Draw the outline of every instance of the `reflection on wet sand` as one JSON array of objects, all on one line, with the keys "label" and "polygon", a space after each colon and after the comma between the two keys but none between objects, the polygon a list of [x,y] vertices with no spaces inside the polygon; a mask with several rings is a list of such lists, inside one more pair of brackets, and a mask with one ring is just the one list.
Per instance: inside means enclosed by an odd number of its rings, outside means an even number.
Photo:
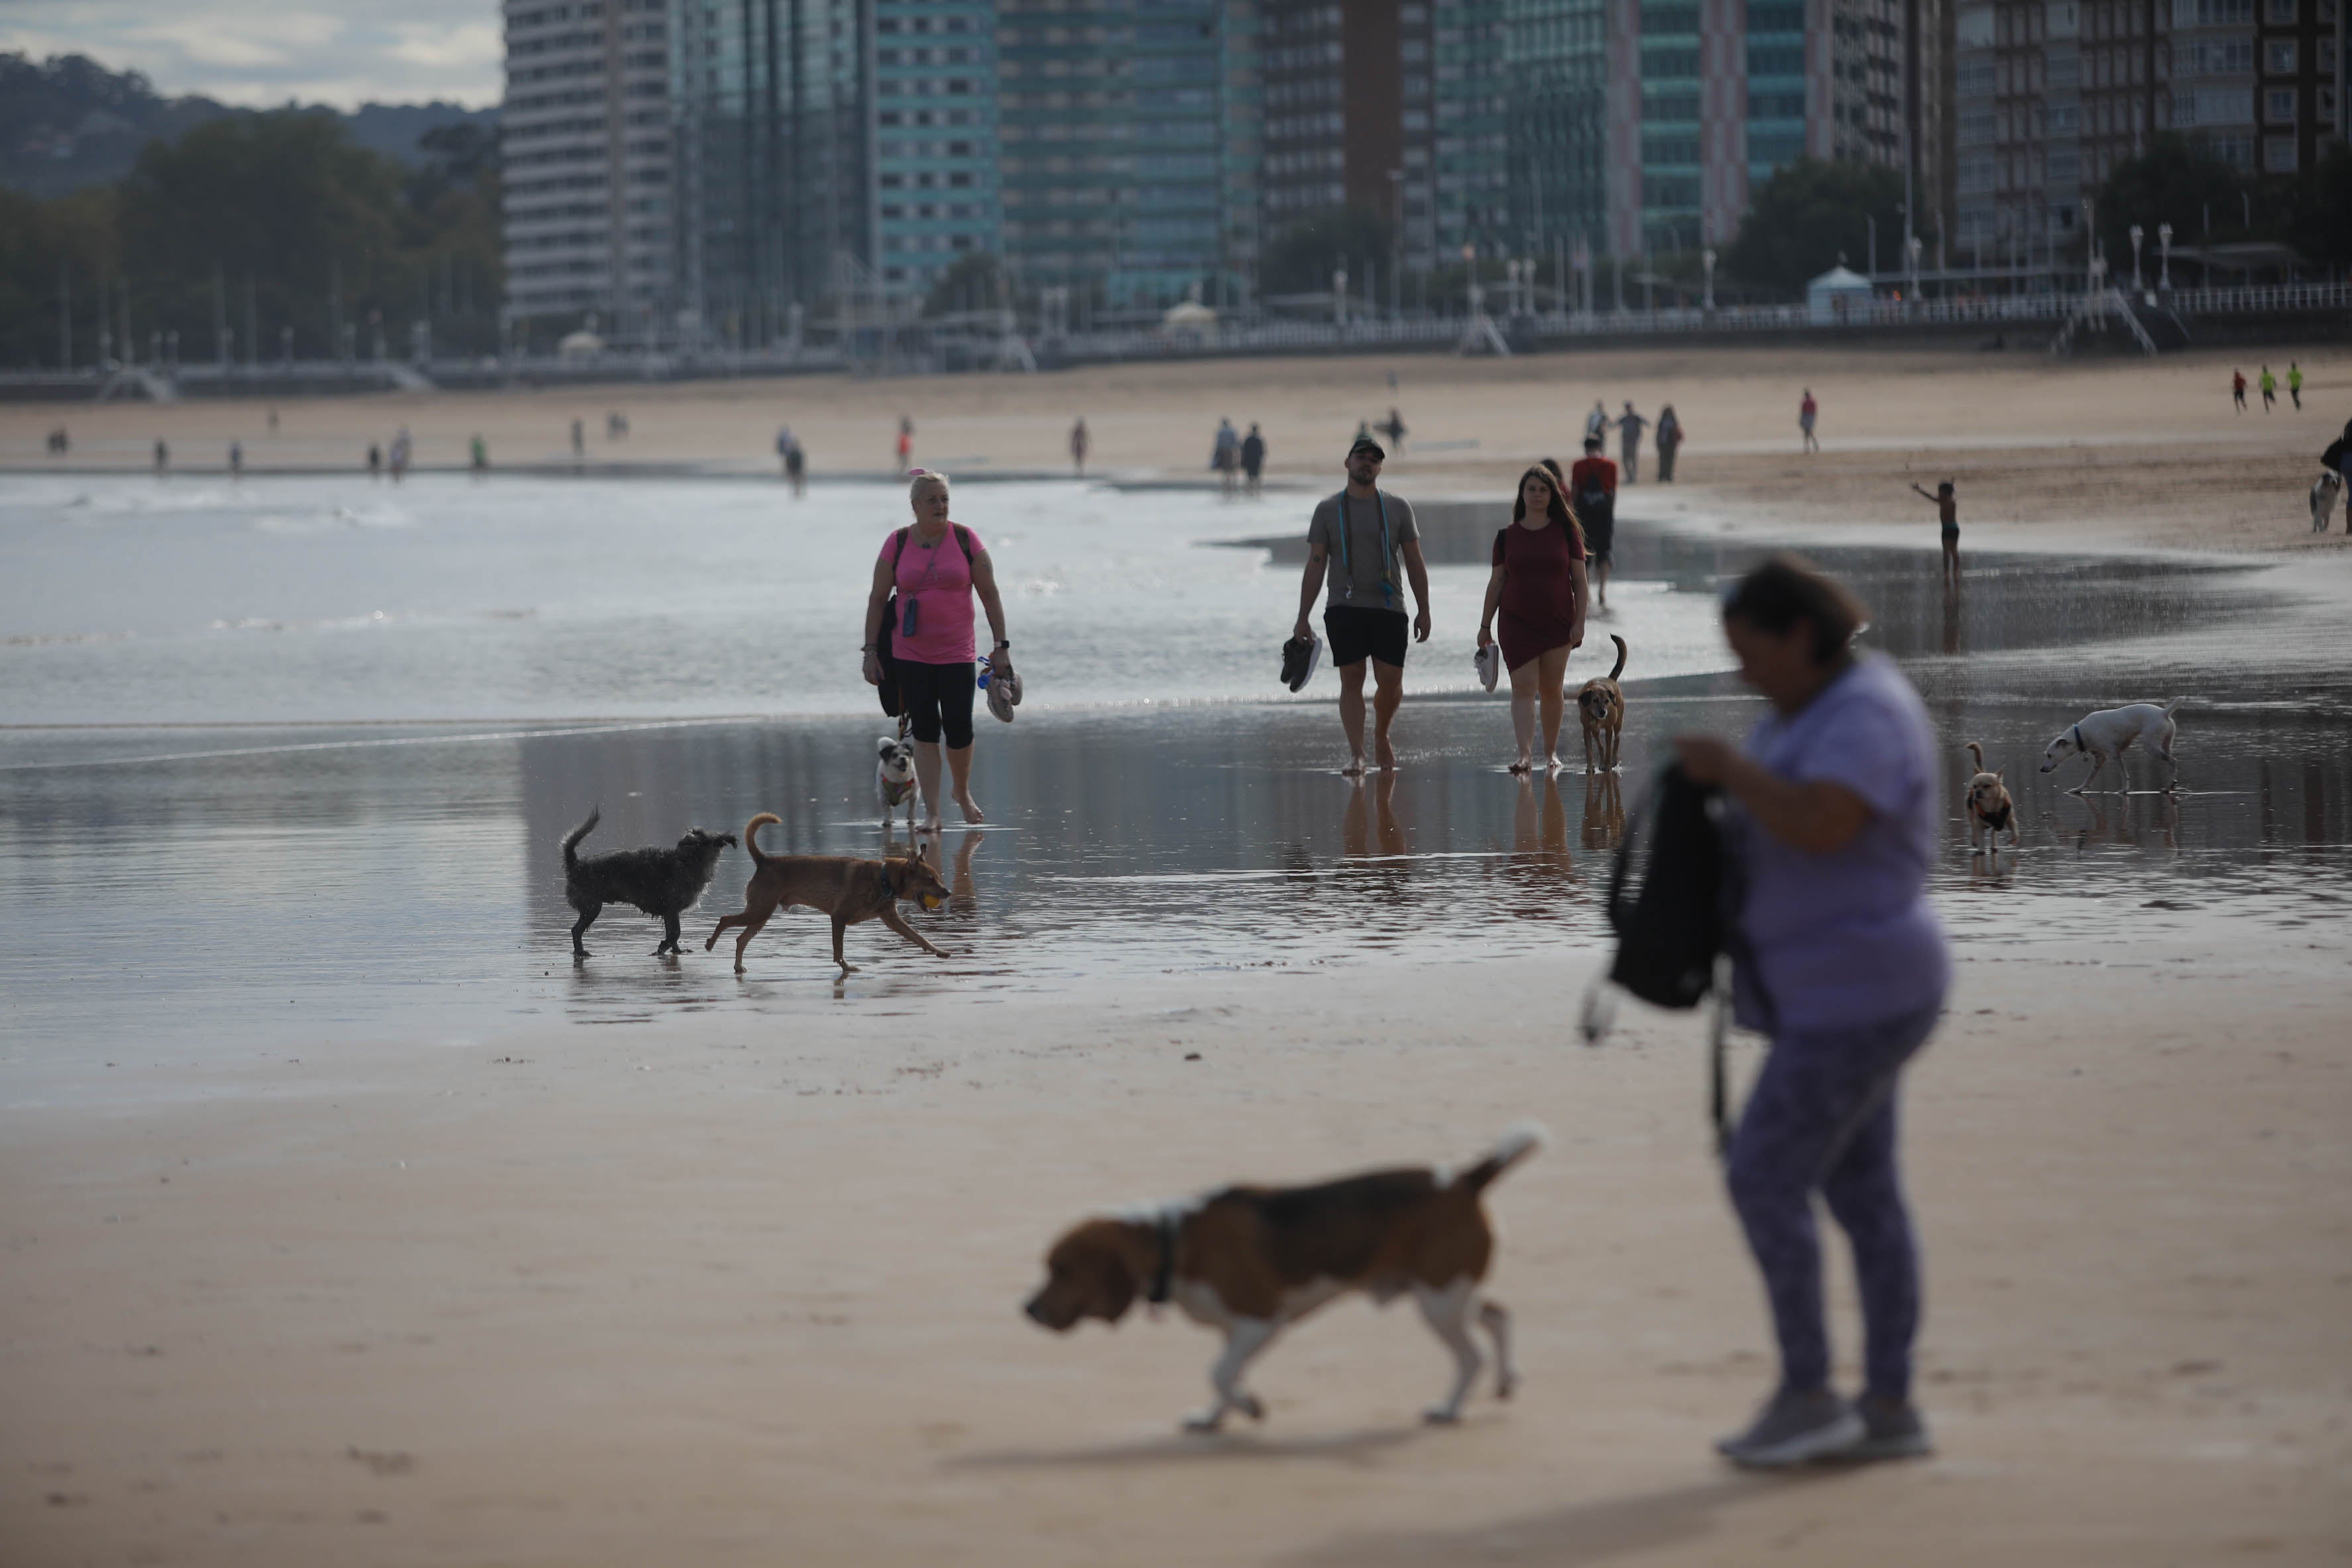
[{"label": "reflection on wet sand", "polygon": [[1620,771],[1589,773],[1586,777],[1581,835],[1586,849],[1613,851],[1622,842],[1625,827],[1625,809],[1622,798],[1622,777]]}]

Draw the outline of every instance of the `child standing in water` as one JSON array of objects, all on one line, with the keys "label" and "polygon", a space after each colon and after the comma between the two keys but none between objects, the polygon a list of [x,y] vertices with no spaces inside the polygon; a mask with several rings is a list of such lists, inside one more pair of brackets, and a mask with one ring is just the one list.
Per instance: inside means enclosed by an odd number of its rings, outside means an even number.
[{"label": "child standing in water", "polygon": [[1940,525],[1944,573],[1947,581],[1956,585],[1960,575],[1958,550],[1959,533],[1954,482],[1948,479],[1939,483],[1937,492],[1931,495],[1915,482],[1911,486],[1915,492],[1937,504]]}]

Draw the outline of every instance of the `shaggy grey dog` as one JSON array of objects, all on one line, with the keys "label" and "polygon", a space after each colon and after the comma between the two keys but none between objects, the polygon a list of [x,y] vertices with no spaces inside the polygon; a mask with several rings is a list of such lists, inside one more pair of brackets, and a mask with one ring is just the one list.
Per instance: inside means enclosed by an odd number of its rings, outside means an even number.
[{"label": "shaggy grey dog", "polygon": [[580,915],[572,931],[575,956],[590,956],[582,939],[606,903],[628,904],[664,920],[665,936],[655,955],[679,952],[680,915],[696,904],[712,880],[720,851],[738,842],[733,833],[710,834],[695,826],[673,847],[632,849],[581,859],[576,847],[599,824],[601,807],[562,839],[566,901]]}]

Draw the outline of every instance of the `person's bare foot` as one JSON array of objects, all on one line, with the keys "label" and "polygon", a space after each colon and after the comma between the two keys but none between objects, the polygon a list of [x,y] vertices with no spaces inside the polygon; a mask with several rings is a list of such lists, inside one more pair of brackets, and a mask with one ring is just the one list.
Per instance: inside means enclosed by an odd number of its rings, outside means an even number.
[{"label": "person's bare foot", "polygon": [[1531,759],[1528,754],[1522,753],[1509,767],[1508,771],[1514,775],[1526,775],[1531,771]]},{"label": "person's bare foot", "polygon": [[955,799],[968,823],[978,824],[985,821],[984,815],[967,791],[956,794]]},{"label": "person's bare foot", "polygon": [[1546,759],[1545,767],[1548,773],[1557,773],[1563,770],[1567,765],[1555,753],[1549,754]]},{"label": "person's bare foot", "polygon": [[1384,735],[1376,739],[1376,754],[1380,770],[1385,773],[1394,771],[1396,768],[1396,757],[1391,744]]},{"label": "person's bare foot", "polygon": [[1364,758],[1360,754],[1353,756],[1350,761],[1340,770],[1343,777],[1360,778],[1365,775],[1367,768]]}]

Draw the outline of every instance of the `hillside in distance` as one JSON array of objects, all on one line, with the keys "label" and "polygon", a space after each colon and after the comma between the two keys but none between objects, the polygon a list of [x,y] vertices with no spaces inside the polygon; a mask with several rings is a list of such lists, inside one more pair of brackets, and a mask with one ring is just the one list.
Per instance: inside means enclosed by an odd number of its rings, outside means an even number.
[{"label": "hillside in distance", "polygon": [[[69,55],[36,62],[21,52],[0,53],[0,185],[46,199],[119,179],[130,170],[141,149],[153,138],[173,142],[196,126],[223,117],[256,112],[198,96],[164,97],[138,71],[114,72],[84,56]],[[334,115],[357,144],[415,166],[422,162],[418,142],[432,129],[468,123],[495,131],[498,111],[437,101],[425,104],[365,104],[349,114],[320,105],[310,112]]]}]

